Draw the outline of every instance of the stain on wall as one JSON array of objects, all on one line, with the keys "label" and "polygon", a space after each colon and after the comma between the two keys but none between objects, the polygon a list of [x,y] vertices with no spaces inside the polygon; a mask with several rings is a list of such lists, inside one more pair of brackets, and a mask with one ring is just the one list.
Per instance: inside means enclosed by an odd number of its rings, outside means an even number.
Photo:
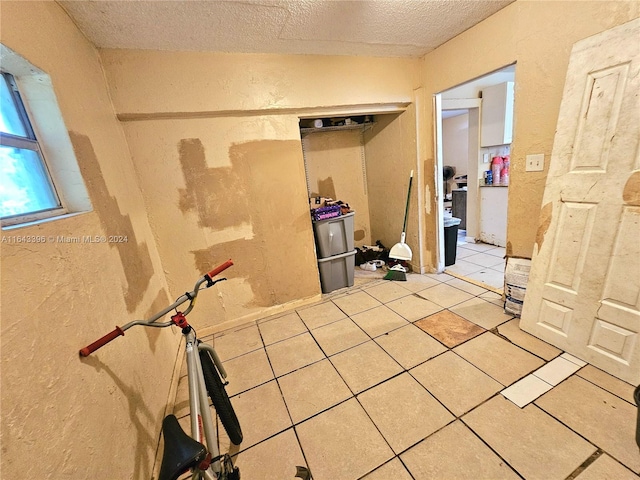
[{"label": "stain on wall", "polygon": [[90,140],[87,136],[71,131],[69,135],[77,158],[80,169],[89,191],[94,210],[98,214],[105,237],[126,237],[126,241],[111,242],[107,244],[112,248],[116,248],[118,252],[127,283],[127,288],[123,291],[128,312],[133,312],[142,300],[154,271],[148,247],[145,242],[138,243],[130,217],[121,213],[116,197],[110,195],[96,155]]},{"label": "stain on wall", "polygon": [[[229,147],[230,167],[206,167],[204,148],[198,139],[183,139],[178,146],[187,189],[180,189],[181,208],[188,205],[187,212],[196,209],[200,224],[217,228],[249,221],[255,234],[254,239],[240,239],[216,244],[204,249],[192,251],[197,271],[206,271],[221,258],[232,258],[238,268],[229,271],[227,278],[234,278],[234,272],[250,272],[244,279],[250,285],[253,295],[250,306],[273,306],[317,294],[319,281],[317,269],[305,269],[300,266],[315,265],[313,243],[300,241],[311,228],[311,221],[307,209],[292,209],[291,205],[299,205],[298,199],[306,197],[304,185],[300,183],[300,143],[293,140],[262,140],[235,144]],[[219,206],[207,207],[208,197],[222,200]],[[199,190],[188,195],[185,190]]]},{"label": "stain on wall", "polygon": [[623,190],[623,200],[626,204],[636,206],[640,206],[640,171],[636,171],[631,175],[627,181]]},{"label": "stain on wall", "polygon": [[338,200],[335,187],[334,182],[332,176],[325,179],[317,179],[318,187],[318,194],[312,196],[320,196],[335,199],[333,200]]},{"label": "stain on wall", "polygon": [[541,211],[538,229],[536,235],[536,243],[538,247],[538,252],[541,249],[547,232],[549,228],[550,224],[552,220],[553,208],[553,202],[548,202],[550,203],[545,204]]},{"label": "stain on wall", "polygon": [[[198,226],[216,229],[222,229],[242,224],[250,221],[249,201],[243,179],[247,172],[239,169],[230,167],[218,168],[208,168],[206,163],[204,146],[199,138],[181,139],[178,146],[180,164],[183,172],[186,188],[179,190],[179,208],[183,213],[192,212],[198,213]],[[229,208],[228,195],[233,191],[233,208]]]}]

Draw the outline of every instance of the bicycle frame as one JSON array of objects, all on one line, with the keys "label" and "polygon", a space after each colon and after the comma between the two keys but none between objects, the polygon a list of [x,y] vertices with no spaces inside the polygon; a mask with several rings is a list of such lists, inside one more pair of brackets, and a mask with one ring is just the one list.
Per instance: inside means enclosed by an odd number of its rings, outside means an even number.
[{"label": "bicycle frame", "polygon": [[[122,327],[117,326],[114,330],[96,341],[80,350],[80,355],[85,357],[105,345],[119,336],[124,336],[124,332],[130,328],[138,325],[150,327],[163,328],[176,325],[182,329],[182,333],[185,339],[190,414],[191,418],[191,437],[205,446],[212,460],[206,470],[195,468],[192,474],[193,480],[205,479],[209,480],[226,479],[225,465],[220,460],[220,454],[214,421],[209,405],[208,394],[206,386],[199,351],[206,351],[210,354],[216,369],[222,380],[226,379],[226,372],[215,350],[210,346],[198,341],[195,330],[188,324],[185,317],[194,307],[197,296],[202,284],[206,282],[205,288],[209,288],[216,283],[226,279],[218,279],[214,281],[213,277],[232,265],[233,261],[229,260],[205,275],[197,281],[192,292],[185,293],[181,296],[171,305],[147,320],[138,320],[128,323]],[[161,318],[175,310],[170,322],[156,322]],[[176,308],[189,301],[189,306],[182,312],[178,312]]]},{"label": "bicycle frame", "polygon": [[[211,354],[217,369],[224,380],[226,374],[214,349],[208,345],[202,344],[198,345],[196,336],[192,328],[185,334],[186,340],[186,353],[190,411],[191,419],[191,437],[206,446],[213,459],[219,457],[219,450],[213,420],[210,409],[200,358],[198,352],[200,350],[206,350]],[[222,470],[220,460],[213,461],[207,471],[199,470],[207,480],[215,480]],[[197,475],[198,471],[194,471],[194,478],[199,478]],[[210,470],[216,475],[212,476]]]}]

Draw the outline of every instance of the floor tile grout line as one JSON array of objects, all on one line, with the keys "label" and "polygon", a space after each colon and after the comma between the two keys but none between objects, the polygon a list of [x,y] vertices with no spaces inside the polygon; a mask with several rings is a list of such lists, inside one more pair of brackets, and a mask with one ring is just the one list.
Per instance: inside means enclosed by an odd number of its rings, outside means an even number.
[{"label": "floor tile grout line", "polygon": [[[459,420],[475,437],[491,451],[511,469],[515,473],[523,480],[525,480],[525,476],[522,474],[496,450],[484,439],[466,422],[465,422],[461,416]],[[485,403],[496,395],[494,395],[470,411],[473,411],[481,405]]]},{"label": "floor tile grout line", "polygon": [[[612,392],[611,392],[607,389],[588,379],[584,378],[577,374],[582,370],[583,367],[580,368],[580,369],[567,377],[563,380],[563,381],[570,377],[574,375],[579,376],[584,380],[592,384],[596,387],[606,391],[610,394],[614,396],[627,403],[631,403],[627,400]],[[567,428],[578,435],[582,438],[584,438],[584,437],[567,425],[562,422],[554,416],[534,403],[535,406],[540,409],[549,415],[553,418],[558,421]],[[517,344],[516,344],[507,338],[506,340],[510,343],[511,343],[518,347],[535,356],[537,356],[535,353],[531,352],[525,348]],[[367,390],[363,390],[363,391],[356,394],[353,394],[353,392],[352,392],[352,396],[346,399],[342,402],[338,403],[339,404],[334,405],[334,407],[344,402],[348,401],[351,398],[358,398],[356,397]],[[400,375],[404,372],[401,372],[396,375],[385,380],[369,388],[373,388],[389,380],[390,380],[396,376]],[[370,335],[361,327],[354,321],[356,324],[369,338],[370,339],[375,341],[375,338],[377,338],[377,337],[373,337]],[[484,402],[479,405],[475,407],[468,412],[466,412],[460,416],[459,417],[454,415],[455,418],[458,419],[462,419],[463,416],[472,411],[476,408],[484,403]],[[280,378],[284,376],[284,375],[279,376],[281,377],[276,377],[275,374],[275,372],[273,372],[273,368],[270,362],[270,366],[272,370],[273,376],[274,374],[274,378],[277,382],[278,378]],[[292,429],[293,427],[295,432],[295,426],[303,422],[299,422],[298,424],[293,424],[293,420],[291,417],[290,413],[289,412],[289,416],[292,423]],[[390,460],[389,460],[390,462],[393,458],[397,458],[401,461],[400,457],[400,453],[398,453]],[[612,456],[614,459],[626,468],[628,468],[626,465],[621,462],[618,461],[616,457]],[[263,342],[263,346],[262,348],[266,350],[266,345],[264,345],[264,341],[261,335],[261,338]],[[481,297],[479,296],[487,293],[485,292],[482,293],[477,295],[474,295],[474,297]],[[387,354],[397,362],[394,357],[387,352],[385,351]],[[305,323],[305,327],[306,327],[308,332],[311,333],[311,331]],[[448,348],[448,346],[446,351],[452,351],[454,350],[452,349],[456,347],[451,348]],[[438,356],[435,356],[430,359],[426,360],[425,361],[425,362],[420,363],[422,364]],[[348,316],[344,318],[348,318],[352,320],[353,322],[353,320],[350,315],[346,315]],[[542,358],[543,362],[548,363],[549,361],[545,360],[547,359]],[[256,349],[245,353],[250,353],[260,349]],[[329,358],[324,352],[324,350],[322,350],[325,355],[325,358],[329,359]],[[330,407],[324,410],[322,411],[324,412],[328,410],[333,407]],[[499,325],[501,325],[513,319],[510,319],[508,320]],[[403,366],[403,370],[409,372],[409,369],[404,369],[404,367]],[[310,417],[304,420],[305,421],[306,421],[314,417]],[[590,442],[585,437],[585,439],[588,443],[593,444]],[[275,434],[268,438],[271,438],[278,434]],[[444,308],[444,310],[449,310],[449,308]],[[472,364],[470,365],[472,365],[476,368],[479,368]],[[323,412],[320,412],[315,415],[318,415]],[[382,305],[386,306],[385,302],[384,304],[383,302]],[[252,325],[247,325],[247,327],[250,327]],[[414,368],[420,364],[417,365],[412,367],[413,368]],[[513,383],[515,383],[520,380],[522,379],[520,379]],[[424,387],[428,392],[428,388],[427,390],[423,385],[423,389]],[[396,329],[392,329],[397,331],[397,327]],[[501,336],[502,338],[502,334],[497,336]],[[558,358],[558,356],[557,356],[553,358]],[[464,359],[464,360],[468,362],[468,360]],[[411,323],[416,323],[414,322],[408,322]],[[497,333],[493,332],[491,332],[495,334]],[[402,328],[403,327],[398,327],[398,328]],[[354,347],[350,347],[350,348],[354,348],[355,346]],[[312,363],[316,363],[318,362],[314,362]],[[437,397],[433,397],[436,398],[437,401]],[[427,333],[428,335],[428,332],[424,332]],[[286,431],[286,428],[285,430],[282,431]],[[598,448],[597,446],[594,447]],[[367,310],[362,311],[364,312],[365,311]],[[358,312],[361,313],[363,313],[362,312]],[[460,345],[455,346],[457,347],[458,346]],[[561,383],[557,384],[560,385],[560,384]],[[430,394],[432,393],[430,392],[429,392]],[[439,282],[442,283],[444,282]],[[255,324],[258,325],[260,324]],[[497,326],[496,329],[497,331]],[[241,330],[243,329],[238,329]],[[467,342],[462,342],[465,343]],[[446,352],[441,352],[444,353]],[[233,357],[236,358],[238,357]],[[303,368],[305,367],[300,367]],[[293,372],[288,372],[291,373]],[[487,372],[482,372],[485,373]],[[554,388],[556,387],[551,387]],[[282,391],[281,394],[282,396]],[[285,404],[286,406],[286,401]],[[375,426],[375,421],[374,424]],[[281,433],[283,432],[278,432]],[[304,456],[304,451],[303,454]],[[428,286],[427,288],[429,288]],[[355,313],[354,315],[356,315]],[[319,326],[318,328],[320,328]],[[388,331],[387,333],[389,333]],[[383,333],[382,335],[384,335]],[[292,338],[291,336],[290,338]],[[454,353],[456,353],[455,351]],[[230,360],[229,358],[228,360]],[[321,361],[320,359],[319,361]],[[470,361],[469,363],[471,363]],[[547,391],[546,393],[548,393]],[[492,396],[491,398],[493,398]],[[533,403],[532,401],[531,403]],[[385,463],[387,463],[386,461]],[[313,335],[312,336],[313,338]],[[314,338],[315,340],[315,337]],[[317,341],[316,342],[317,344]],[[401,366],[402,368],[402,365]],[[335,369],[335,366],[334,367]],[[279,383],[278,384],[279,386]],[[535,403],[535,400],[534,401]],[[474,433],[475,435],[475,432]],[[384,436],[383,437],[384,439]],[[298,440],[299,442],[299,439]],[[393,449],[392,450],[393,452]],[[306,458],[305,459],[306,461]]]},{"label": "floor tile grout line", "polygon": [[598,388],[599,388],[624,401],[627,403],[631,404],[632,406],[637,407],[634,402],[629,401],[629,400],[624,398],[621,396],[594,382],[589,379],[578,374],[581,373],[579,372],[591,364],[587,364],[574,373],[574,375],[576,375],[582,379]]},{"label": "floor tile grout line", "polygon": [[405,470],[412,480],[417,480],[410,470],[406,466],[402,460],[399,456],[399,453],[387,461],[370,471],[366,473],[362,476],[356,480],[366,480],[367,475],[368,476],[397,459],[401,464]]},{"label": "floor tile grout line", "polygon": [[[337,404],[332,407],[330,407],[322,411],[325,412],[331,408],[332,408],[351,399],[352,398],[358,398],[356,397],[367,390],[363,390],[363,392],[359,392],[358,394],[354,394],[350,397],[349,398],[344,400],[344,401]],[[601,388],[611,394],[617,397],[626,402],[628,401],[620,397],[612,392],[610,392],[606,389],[594,383],[587,379],[582,378],[584,379],[584,380],[589,382],[590,383],[594,384],[595,387]],[[377,337],[373,337],[370,335],[361,327],[354,321],[356,324],[370,339],[375,341],[375,338],[377,338]],[[401,462],[400,456],[402,452],[397,454],[396,454],[389,460],[383,464],[383,465],[391,461],[395,458],[399,458],[397,459]],[[369,388],[374,388],[374,387],[383,383],[398,375],[402,374],[402,372],[392,377],[391,377],[376,385]],[[561,423],[566,427],[570,429],[573,432],[579,435],[583,438],[582,436],[566,425],[564,423],[560,422]],[[463,416],[470,412],[467,412],[458,417],[454,415],[455,418],[461,420]],[[526,349],[516,344],[513,344],[521,348],[529,353],[533,353],[534,352],[530,352]],[[276,377],[275,376],[275,371],[274,373],[273,370],[272,366],[272,371],[274,374],[274,379],[276,379],[276,380],[281,377]],[[292,429],[293,427],[295,433],[295,430],[296,432],[295,427],[297,424],[292,424]],[[347,318],[351,319],[352,321],[354,320],[350,317],[352,316],[347,315],[346,319]],[[555,418],[546,411],[547,410],[541,409],[542,410],[546,413]],[[452,351],[452,348],[448,348],[447,346],[447,351]],[[620,462],[618,462],[626,468],[627,468],[626,465],[625,465]],[[314,417],[310,417],[304,420],[305,421],[306,421]],[[477,294],[479,295],[474,295],[474,297],[480,297],[478,296],[483,294]],[[310,334],[311,332],[311,331],[307,326],[307,332],[308,330]],[[511,319],[504,321],[503,324],[511,320]],[[395,358],[387,352],[385,351],[388,354],[395,360]],[[546,359],[542,359],[544,362],[548,363]],[[329,358],[325,353],[325,358],[329,359]],[[576,374],[577,374],[582,368],[576,372],[573,373]],[[403,370],[409,372],[408,368]],[[511,343],[514,343],[510,340],[506,339]],[[264,348],[266,351],[266,346],[263,346],[263,350]],[[320,412],[315,415],[318,415],[322,413],[322,412]],[[421,363],[424,363],[430,360],[430,359]],[[617,461],[618,461],[615,457],[611,456]],[[592,443],[585,439],[585,440],[591,444]],[[271,438],[277,434],[274,434],[273,436],[268,438]],[[475,367],[475,365],[471,364],[476,368],[478,368],[479,367]],[[476,406],[474,409],[470,410],[471,411],[475,410]],[[292,422],[293,423],[291,416],[290,417],[290,418]],[[372,421],[374,420],[370,420],[374,423],[375,426],[375,422]],[[302,450],[302,446],[300,445],[301,450]],[[416,323],[414,322],[408,322],[411,323]],[[411,368],[414,368],[418,365],[415,366]],[[425,390],[426,390],[428,391],[429,390],[425,388]],[[283,432],[279,432],[278,434],[282,433]],[[444,308],[447,310],[448,310],[448,308]],[[297,436],[297,431],[296,433],[296,438]],[[535,405],[539,408],[541,408],[537,406],[538,405]],[[397,328],[401,328],[403,327],[399,327]],[[430,391],[429,393],[432,395]],[[304,453],[303,451],[303,455],[304,457]],[[306,458],[305,456],[305,460],[306,462]],[[491,332],[494,333],[495,335],[495,332]],[[463,360],[467,361],[466,359]],[[437,401],[437,399],[435,396],[434,399],[435,397]],[[287,429],[283,430],[286,431]],[[432,358],[436,358],[434,357],[431,358],[434,359]],[[283,376],[285,375],[280,376],[282,377]],[[560,421],[557,419],[556,419],[556,420]],[[598,448],[597,445],[596,448]],[[409,471],[408,468],[407,471]],[[324,349],[323,352],[324,354]],[[246,352],[249,353],[251,352]],[[300,367],[303,368],[305,367]],[[288,372],[291,373],[293,372]],[[571,376],[574,374],[570,375]],[[301,423],[303,422],[298,422]],[[299,443],[299,438],[298,441]],[[392,451],[393,453],[393,448]],[[406,465],[405,468],[406,470]],[[484,293],[486,293],[485,291]],[[384,303],[383,305],[385,305]],[[319,326],[318,328],[320,328]],[[396,330],[395,328],[394,330]],[[427,333],[426,331],[425,333]],[[264,345],[264,341],[263,344]],[[351,348],[353,348],[352,346]],[[444,353],[443,351],[442,353]],[[454,353],[456,353],[455,351]],[[556,356],[555,358],[557,358]],[[316,363],[315,361],[314,363]],[[435,433],[434,431],[433,433]],[[426,438],[428,438],[427,436]],[[266,438],[265,440],[267,440]],[[423,441],[422,439],[421,441]],[[251,446],[250,448],[252,448]],[[411,446],[410,448],[412,448]],[[501,456],[500,458],[502,458]],[[377,468],[379,468],[378,466]],[[317,341],[316,342],[317,344]],[[424,389],[424,386],[423,387]],[[286,402],[285,403],[286,405]],[[475,432],[474,433],[475,435]],[[384,436],[383,437],[384,439]],[[403,465],[404,467],[404,464]],[[374,470],[375,472],[375,469]],[[514,470],[515,472],[515,469]]]},{"label": "floor tile grout line", "polygon": [[532,406],[536,408],[556,421],[564,427],[579,437],[587,443],[592,446],[597,450],[600,449],[609,456],[624,466],[627,466],[615,456],[609,452],[604,450],[600,447],[560,419],[544,408],[536,403],[540,398],[552,392],[556,388],[561,384],[558,385],[542,395],[526,406]]}]

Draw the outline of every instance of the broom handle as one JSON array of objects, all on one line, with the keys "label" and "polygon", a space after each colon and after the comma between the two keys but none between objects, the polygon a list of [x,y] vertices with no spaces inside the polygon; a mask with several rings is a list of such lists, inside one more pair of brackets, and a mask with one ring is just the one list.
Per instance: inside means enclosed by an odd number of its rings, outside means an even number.
[{"label": "broom handle", "polygon": [[403,229],[402,233],[404,234],[406,231],[406,226],[407,222],[409,205],[410,201],[410,195],[413,177],[413,170],[411,170],[410,178],[407,197],[403,227]]}]

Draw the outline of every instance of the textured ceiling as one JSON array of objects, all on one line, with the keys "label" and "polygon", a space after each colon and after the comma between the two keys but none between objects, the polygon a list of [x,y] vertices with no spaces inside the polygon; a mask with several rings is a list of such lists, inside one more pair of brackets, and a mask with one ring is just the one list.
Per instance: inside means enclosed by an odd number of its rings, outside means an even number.
[{"label": "textured ceiling", "polygon": [[514,0],[197,0],[120,0],[114,1],[92,0],[59,1],[83,32],[98,48],[106,48],[304,54],[417,57],[425,54],[506,6]]}]

